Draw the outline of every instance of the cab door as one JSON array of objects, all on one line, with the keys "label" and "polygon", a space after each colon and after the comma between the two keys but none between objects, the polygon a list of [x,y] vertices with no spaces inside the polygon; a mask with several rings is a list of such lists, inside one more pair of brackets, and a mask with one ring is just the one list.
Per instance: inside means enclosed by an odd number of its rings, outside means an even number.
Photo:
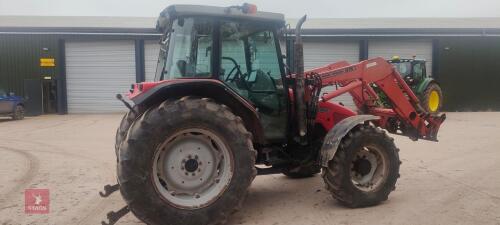
[{"label": "cab door", "polygon": [[221,24],[220,29],[221,44],[220,55],[220,73],[219,78],[240,95],[252,103],[259,113],[260,121],[264,131],[264,135],[268,141],[281,141],[286,138],[287,130],[287,121],[288,117],[285,90],[283,83],[282,64],[279,60],[280,53],[275,34],[271,29],[232,22],[226,22]]}]

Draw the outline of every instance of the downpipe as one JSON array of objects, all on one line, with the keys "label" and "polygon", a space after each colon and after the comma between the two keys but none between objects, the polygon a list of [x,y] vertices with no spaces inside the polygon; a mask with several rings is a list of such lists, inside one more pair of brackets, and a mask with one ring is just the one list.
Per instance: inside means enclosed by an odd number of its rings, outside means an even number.
[{"label": "downpipe", "polygon": [[306,125],[307,123],[305,115],[306,113],[304,97],[305,93],[305,85],[304,68],[303,45],[301,35],[301,27],[303,23],[304,23],[306,19],[306,14],[301,18],[300,18],[296,25],[295,32],[294,57],[296,84],[295,97],[297,118],[298,122],[298,128],[300,137],[304,137],[307,133],[307,129]]}]

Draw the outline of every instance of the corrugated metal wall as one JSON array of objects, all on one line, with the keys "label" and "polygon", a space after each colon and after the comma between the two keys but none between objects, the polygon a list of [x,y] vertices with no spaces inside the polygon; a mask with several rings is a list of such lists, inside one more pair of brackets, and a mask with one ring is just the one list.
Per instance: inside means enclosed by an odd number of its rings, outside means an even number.
[{"label": "corrugated metal wall", "polygon": [[427,73],[432,74],[432,39],[409,39],[405,40],[397,39],[391,39],[387,38],[383,40],[379,39],[373,40],[369,40],[368,48],[369,50],[369,58],[378,57],[382,57],[386,59],[390,59],[394,56],[399,56],[402,58],[411,58],[415,55],[417,59],[425,59],[426,63]]},{"label": "corrugated metal wall", "polygon": [[158,59],[159,53],[159,45],[158,40],[149,40],[144,42],[144,56],[145,61],[144,66],[145,64],[145,81],[154,81]]},{"label": "corrugated metal wall", "polygon": [[[311,69],[344,60],[350,63],[357,63],[359,60],[359,41],[337,40],[322,40],[318,41],[312,40],[308,40],[304,42],[304,65],[306,70]],[[354,110],[356,107],[350,94],[346,93],[331,100],[332,102],[341,103]],[[322,93],[334,91],[336,87],[330,86],[322,89]]]},{"label": "corrugated metal wall", "polygon": [[[58,53],[58,44],[57,37],[45,35],[22,35],[0,34],[0,88],[10,92],[14,92],[18,95],[24,96],[24,79],[41,79],[43,75],[56,75],[60,73]],[[40,68],[40,58],[43,54],[47,54],[55,58],[55,60],[57,67],[53,68]],[[43,48],[47,48],[49,51],[42,51]]]},{"label": "corrugated metal wall", "polygon": [[135,50],[133,41],[122,41],[117,40],[113,41],[68,41],[66,44],[66,63],[67,91],[68,113],[88,113],[121,112],[126,111],[126,107],[114,97],[119,93],[126,93],[132,83],[135,83],[136,78],[135,69]]}]

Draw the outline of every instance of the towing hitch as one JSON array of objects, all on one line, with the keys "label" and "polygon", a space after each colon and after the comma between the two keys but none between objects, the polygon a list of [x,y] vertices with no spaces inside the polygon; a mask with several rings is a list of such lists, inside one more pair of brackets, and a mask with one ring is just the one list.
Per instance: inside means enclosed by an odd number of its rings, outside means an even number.
[{"label": "towing hitch", "polygon": [[104,198],[108,197],[109,196],[116,191],[119,190],[120,186],[119,184],[111,185],[110,186],[109,184],[104,186],[104,194],[101,190],[99,193],[100,196]]},{"label": "towing hitch", "polygon": [[108,222],[104,221],[101,221],[101,225],[111,225],[116,224],[116,222],[128,213],[130,212],[130,209],[127,207],[129,206],[124,206],[124,207],[117,211],[118,212],[112,211],[108,212],[107,215]]},{"label": "towing hitch", "polygon": [[[124,207],[117,211],[111,211],[107,213],[107,222],[105,221],[101,221],[101,225],[112,225],[114,224],[120,219],[127,214],[131,210],[127,207],[129,206],[124,206]],[[120,189],[120,184],[110,185],[109,184],[104,186],[104,192],[100,191],[99,195],[104,198],[108,197],[113,193]]]}]

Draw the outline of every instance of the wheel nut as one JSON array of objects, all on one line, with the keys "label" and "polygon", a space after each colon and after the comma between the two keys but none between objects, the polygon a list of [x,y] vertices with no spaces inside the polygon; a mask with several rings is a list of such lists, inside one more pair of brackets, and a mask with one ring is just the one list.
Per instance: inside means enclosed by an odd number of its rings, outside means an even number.
[{"label": "wheel nut", "polygon": [[195,173],[190,174],[193,176],[195,176]]}]

